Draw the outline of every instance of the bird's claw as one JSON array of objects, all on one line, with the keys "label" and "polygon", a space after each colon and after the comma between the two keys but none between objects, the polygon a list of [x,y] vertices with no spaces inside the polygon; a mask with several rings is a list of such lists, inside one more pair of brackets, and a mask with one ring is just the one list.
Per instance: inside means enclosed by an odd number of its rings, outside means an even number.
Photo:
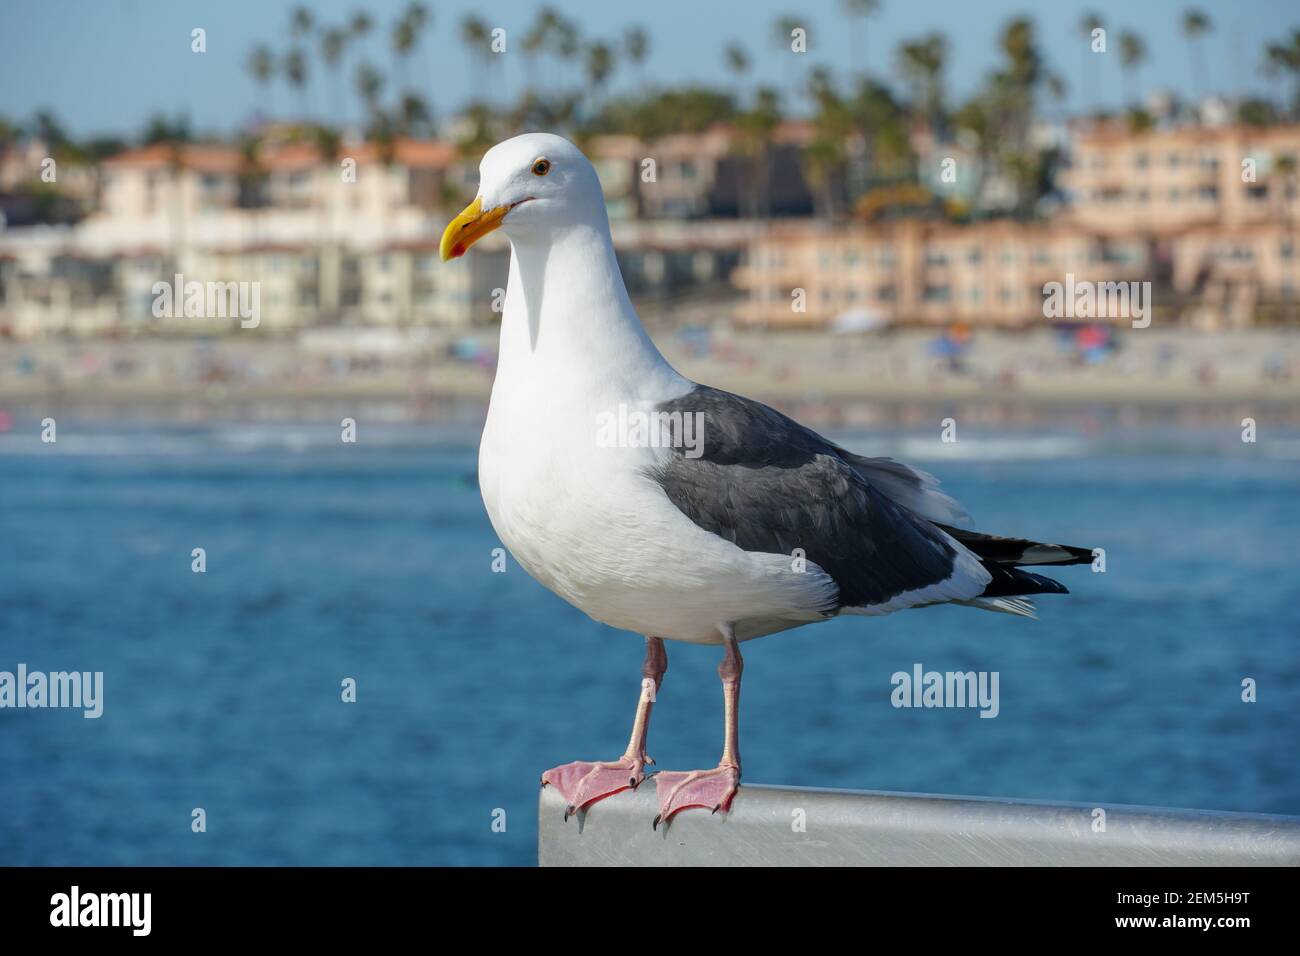
[{"label": "bird's claw", "polygon": [[644,769],[645,757],[625,756],[615,761],[597,762],[575,761],[546,771],[540,779],[543,786],[552,785],[566,800],[564,820],[602,799],[627,789],[635,789],[645,778]]},{"label": "bird's claw", "polygon": [[655,775],[655,779],[659,801],[659,811],[651,825],[656,831],[659,824],[669,822],[675,814],[689,807],[711,808],[713,815],[723,810],[728,810],[739,786],[740,769],[737,765],[726,763],[712,769],[687,772],[660,772]]}]

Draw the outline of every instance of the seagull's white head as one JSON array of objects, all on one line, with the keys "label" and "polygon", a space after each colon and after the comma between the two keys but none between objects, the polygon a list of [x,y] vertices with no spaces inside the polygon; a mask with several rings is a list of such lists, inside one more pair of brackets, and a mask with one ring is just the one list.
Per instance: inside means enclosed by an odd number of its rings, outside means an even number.
[{"label": "seagull's white head", "polygon": [[581,224],[602,225],[607,224],[602,188],[593,166],[577,147],[561,136],[545,133],[527,133],[502,142],[488,150],[481,162],[479,190],[476,199],[448,225],[441,239],[440,254],[443,261],[463,255],[475,241],[501,227],[512,239],[544,236],[557,230]]}]

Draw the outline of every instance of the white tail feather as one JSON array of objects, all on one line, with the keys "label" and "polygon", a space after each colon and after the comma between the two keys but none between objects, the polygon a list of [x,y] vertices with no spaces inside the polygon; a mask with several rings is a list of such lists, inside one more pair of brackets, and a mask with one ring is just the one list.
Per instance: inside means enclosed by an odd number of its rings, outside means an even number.
[{"label": "white tail feather", "polygon": [[967,600],[952,602],[985,610],[1010,614],[1037,620],[1035,605],[1028,598],[1020,597],[978,597]]}]

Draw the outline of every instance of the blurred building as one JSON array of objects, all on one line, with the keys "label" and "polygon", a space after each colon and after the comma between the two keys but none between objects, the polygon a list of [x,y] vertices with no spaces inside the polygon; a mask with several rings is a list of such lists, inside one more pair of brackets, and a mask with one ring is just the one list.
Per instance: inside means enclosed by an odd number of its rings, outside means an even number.
[{"label": "blurred building", "polygon": [[1300,218],[1300,201],[1297,197],[1296,163],[1300,155],[1300,125],[1266,127],[1189,125],[1138,133],[1130,132],[1125,124],[1084,124],[1075,133],[1069,161],[1058,177],[1069,201],[1070,220],[1107,234],[1140,234],[1161,237],[1180,235],[1197,228],[1231,229],[1279,222],[1284,217]]},{"label": "blurred building", "polygon": [[1291,303],[1300,293],[1300,253],[1297,226],[1300,222],[1300,126],[1184,125],[1133,134],[1124,123],[1087,124],[1076,131],[1070,162],[1059,177],[1069,200],[1065,215],[1068,222],[1107,236],[1137,236],[1149,241],[1163,269],[1154,277],[1178,295],[1201,297],[1207,306],[1238,324],[1249,321],[1261,305]]},{"label": "blurred building", "polygon": [[49,144],[37,136],[10,143],[0,143],[0,228],[25,226],[41,220],[74,220],[93,208],[98,198],[99,172],[97,166],[59,158]]},{"label": "blurred building", "polygon": [[[211,334],[231,330],[227,318],[156,318],[154,286],[180,275],[185,281],[258,283],[263,327],[272,332],[322,325],[463,327],[492,320],[493,291],[504,284],[508,246],[500,235],[485,238],[474,255],[446,265],[439,262],[438,241],[450,215],[477,191],[478,168],[447,143],[399,139],[386,146],[373,143],[340,144],[329,161],[314,142],[274,141],[250,155],[234,145],[158,144],[115,155],[100,166],[100,200],[95,211],[74,226],[0,230],[0,329],[20,339],[49,334],[92,335],[150,330]],[[735,193],[735,170],[721,174],[727,139],[673,137],[651,151],[632,138],[604,137],[592,156],[605,187],[621,260],[632,292],[669,297],[689,287],[724,283],[756,230],[753,221],[711,219],[722,188]],[[641,178],[647,154],[655,161],[649,177]]]},{"label": "blurred building", "polygon": [[[754,325],[823,327],[840,322],[965,322],[1014,325],[1043,321],[1044,285],[1073,277],[1092,282],[1151,281],[1161,300],[1182,315],[1244,325],[1269,308],[1278,314],[1293,308],[1300,289],[1300,200],[1297,187],[1300,126],[1176,126],[1135,133],[1124,123],[1082,125],[1061,146],[1068,159],[1059,180],[1066,201],[1043,221],[985,220],[963,225],[917,219],[878,224],[775,226],[757,239],[733,279],[747,296],[736,319]],[[922,165],[937,168],[938,147],[920,151]],[[930,185],[937,194],[944,190],[937,180]]]},{"label": "blurred building", "polygon": [[[984,219],[957,225],[936,216],[934,197],[984,215],[1016,206],[1008,180],[994,168],[981,169],[971,143],[931,144],[925,128],[916,133],[917,168],[933,172],[949,152],[965,172],[955,186],[936,178],[898,185],[925,198],[918,218],[877,223],[859,218],[834,225],[817,219],[804,167],[813,131],[807,123],[786,122],[759,148],[726,126],[644,142],[632,136],[601,136],[586,144],[605,191],[616,247],[631,293],[663,303],[702,290],[739,290],[744,299],[736,318],[745,324],[818,327],[839,322],[967,322],[1012,325],[1042,320],[1043,286],[1066,276],[1097,282],[1150,280],[1180,317],[1196,304],[1239,324],[1295,300],[1300,282],[1296,158],[1300,151],[1300,126],[1164,126],[1137,134],[1122,124],[1043,125],[1034,135],[1065,158],[1058,182],[1061,201],[1039,207],[1042,222]],[[477,164],[446,143],[401,138],[387,143],[317,143],[291,127],[273,131],[256,150],[227,144],[158,144],[115,155],[77,181],[94,211],[75,224],[0,229],[0,332],[23,338],[162,330],[209,334],[231,330],[228,319],[156,318],[154,286],[180,275],[187,281],[259,283],[262,327],[273,333],[318,325],[463,328],[493,321],[494,291],[504,283],[508,246],[500,234],[487,237],[476,254],[444,266],[436,248],[445,223],[477,190]],[[43,158],[37,145],[2,157],[5,182],[31,180]]]},{"label": "blurred building", "polygon": [[1141,280],[1150,268],[1146,244],[1133,238],[1111,237],[1055,223],[1021,223],[1004,219],[964,226],[934,221],[904,220],[878,225],[857,224],[838,227],[799,225],[775,226],[752,244],[745,263],[734,273],[734,280],[748,295],[736,318],[741,324],[776,327],[813,327],[966,321],[975,324],[1020,325],[1042,320],[1043,286],[1072,272],[1076,280],[1101,281]]}]

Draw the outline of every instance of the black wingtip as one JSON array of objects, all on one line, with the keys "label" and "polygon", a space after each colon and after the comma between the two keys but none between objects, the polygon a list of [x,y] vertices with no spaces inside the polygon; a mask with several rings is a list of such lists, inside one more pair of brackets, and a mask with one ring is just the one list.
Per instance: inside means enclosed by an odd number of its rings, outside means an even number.
[{"label": "black wingtip", "polygon": [[979,597],[1002,597],[1023,596],[1039,594],[1069,594],[1067,587],[1054,579],[1018,568],[1005,565],[989,560],[983,560],[982,564],[991,576],[991,580]]}]

